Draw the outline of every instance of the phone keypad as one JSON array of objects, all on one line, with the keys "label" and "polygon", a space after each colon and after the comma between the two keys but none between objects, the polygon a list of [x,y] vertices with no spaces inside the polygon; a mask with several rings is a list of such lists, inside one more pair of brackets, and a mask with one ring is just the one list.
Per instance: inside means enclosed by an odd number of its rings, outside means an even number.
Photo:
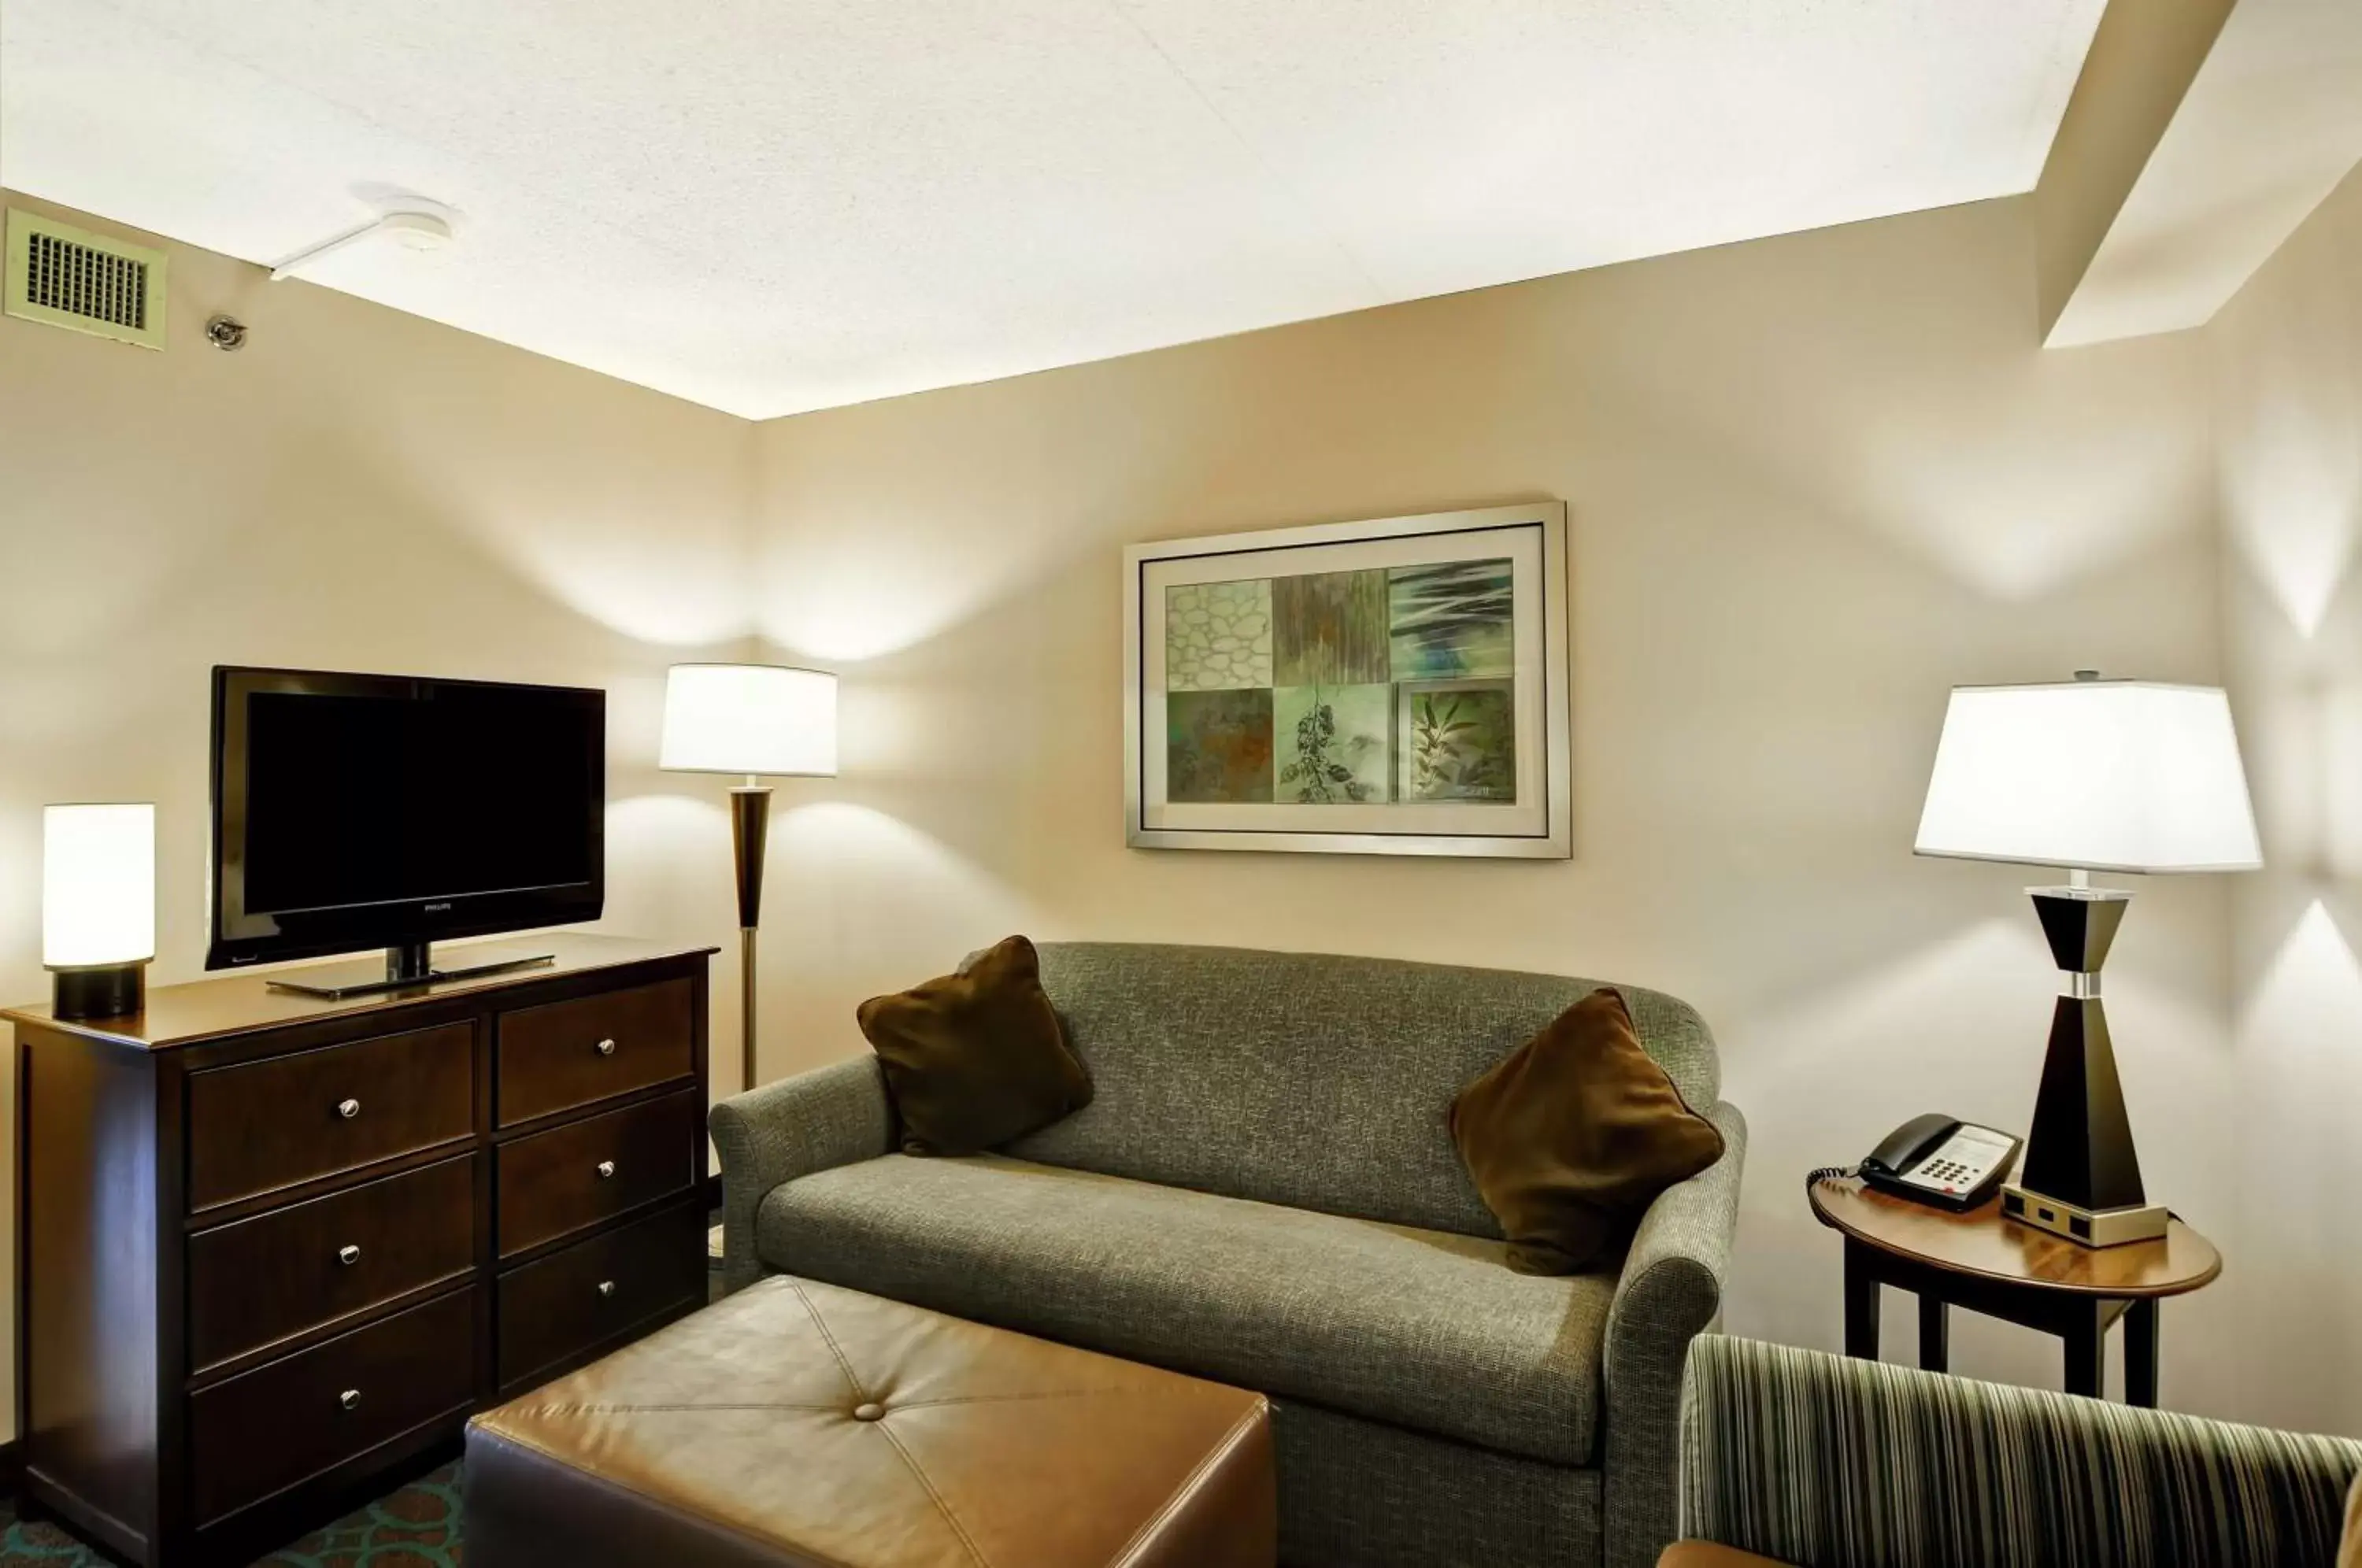
[{"label": "phone keypad", "polygon": [[2012,1145],[2000,1136],[1980,1129],[1962,1127],[1930,1156],[1901,1179],[1912,1185],[1954,1197],[1976,1187],[2009,1153]]}]

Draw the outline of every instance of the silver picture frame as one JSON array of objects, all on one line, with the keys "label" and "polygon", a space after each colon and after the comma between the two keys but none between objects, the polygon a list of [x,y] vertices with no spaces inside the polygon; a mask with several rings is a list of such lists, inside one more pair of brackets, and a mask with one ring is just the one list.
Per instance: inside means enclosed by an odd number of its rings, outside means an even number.
[{"label": "silver picture frame", "polygon": [[[1126,842],[1138,848],[1539,859],[1571,859],[1573,850],[1566,506],[1549,502],[1156,541],[1128,547],[1124,558],[1123,649]],[[1333,554],[1337,570],[1362,570],[1373,558],[1399,558],[1408,552],[1439,565],[1507,557],[1513,563],[1515,679],[1524,696],[1516,708],[1515,750],[1521,762],[1515,805],[1459,801],[1363,804],[1261,803],[1213,806],[1165,800],[1167,591],[1174,582],[1224,584],[1286,562],[1279,575],[1308,575],[1325,569],[1307,564]],[[1399,759],[1389,754],[1384,767],[1396,777]]]}]

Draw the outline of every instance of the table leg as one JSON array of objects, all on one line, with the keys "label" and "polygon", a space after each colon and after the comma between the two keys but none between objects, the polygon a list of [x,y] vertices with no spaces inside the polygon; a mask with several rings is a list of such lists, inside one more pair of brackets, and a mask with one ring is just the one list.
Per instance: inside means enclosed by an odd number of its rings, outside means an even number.
[{"label": "table leg", "polygon": [[1947,1302],[1923,1290],[1918,1297],[1919,1364],[1926,1372],[1943,1373],[1948,1371],[1948,1321]]},{"label": "table leg", "polygon": [[1880,1347],[1880,1286],[1870,1269],[1870,1253],[1863,1244],[1849,1237],[1845,1243],[1844,1280],[1846,1354],[1872,1361],[1878,1359]]},{"label": "table leg", "polygon": [[2061,1331],[2065,1345],[2065,1392],[2095,1398],[2105,1398],[2105,1303],[2093,1303],[2086,1309],[2079,1309],[2071,1325]]},{"label": "table leg", "polygon": [[2128,1404],[2154,1408],[2158,1405],[2160,1360],[2160,1304],[2154,1297],[2133,1301],[2125,1313],[2125,1394]]}]

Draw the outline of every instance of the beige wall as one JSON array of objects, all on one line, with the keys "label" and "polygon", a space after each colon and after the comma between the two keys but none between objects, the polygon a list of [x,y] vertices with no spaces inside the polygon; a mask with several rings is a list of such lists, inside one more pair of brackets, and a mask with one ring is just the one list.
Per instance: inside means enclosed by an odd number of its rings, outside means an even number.
[{"label": "beige wall", "polygon": [[[1947,685],[2054,677],[2079,666],[2202,681],[2223,677],[2223,595],[2208,402],[2223,404],[2234,662],[2276,865],[2297,821],[2323,865],[2362,843],[2315,781],[2362,744],[2362,617],[2335,594],[2356,530],[2352,256],[2362,202],[2349,189],[2213,332],[2048,354],[2037,348],[2031,204],[1988,203],[1436,300],[1067,370],[753,426],[200,253],[175,251],[173,348],[159,357],[0,319],[0,579],[16,590],[0,644],[0,983],[38,996],[38,805],[60,798],[151,795],[164,804],[160,982],[192,975],[201,955],[205,668],[249,660],[597,682],[613,692],[613,928],[713,939],[731,925],[719,792],[650,770],[663,666],[688,651],[766,646],[844,671],[844,777],[781,783],[767,912],[769,1076],[857,1052],[851,1007],[1007,932],[1275,944],[1585,972],[1676,990],[1707,1010],[1755,1135],[1729,1327],[1805,1343],[1838,1338],[1838,1248],[1807,1220],[1799,1180],[1923,1109],[2023,1126],[2055,980],[2013,868],[1914,860],[1907,848]],[[1576,859],[1521,865],[1143,852],[1123,847],[1120,800],[1119,551],[1134,539],[1473,505],[1563,496],[1573,514]],[[2332,1116],[2353,1101],[2362,986],[2334,875],[2288,870],[2240,889],[2236,970],[2229,879],[2152,880],[2110,965],[2110,999],[2153,1188],[2231,1250],[2229,1283],[2168,1312],[2168,1399],[2186,1408],[2362,1430],[2362,1409],[2317,1373],[2362,1362],[2342,1274],[2314,1255],[2349,1239],[2341,1182],[2359,1173]],[[1954,1331],[1960,1371],[2056,1385],[2049,1341],[1965,1319]],[[196,327],[224,307],[255,327],[240,356],[205,349]],[[2295,1062],[2308,1116],[2239,1069]],[[1894,1300],[1889,1353],[1908,1354],[1913,1327]]]},{"label": "beige wall", "polygon": [[2362,1432],[2362,1145],[2354,1120],[2362,1108],[2362,580],[2354,569],[2362,535],[2362,171],[2349,177],[2206,330],[2220,467],[2229,672],[2264,838],[2268,871],[2243,881],[2235,908],[2237,1098],[2229,1103],[2243,1135],[2238,1176],[2240,1256],[2232,1281],[2253,1321],[2270,1325],[2246,1346],[2251,1378],[2282,1394],[2286,1419],[2320,1430]]},{"label": "beige wall", "polygon": [[[39,805],[75,799],[152,799],[160,804],[159,984],[194,977],[204,957],[208,669],[219,661],[600,684],[611,692],[611,928],[657,936],[721,938],[733,923],[719,797],[651,769],[664,668],[681,647],[737,646],[747,624],[742,563],[752,473],[749,428],[734,419],[301,283],[271,285],[252,267],[177,247],[171,251],[171,344],[161,355],[5,318],[0,325],[0,993],[11,1002],[45,997],[39,938]],[[253,329],[245,350],[225,355],[204,345],[201,325],[216,309],[236,313]],[[729,1061],[735,1028],[718,1019],[716,1046]],[[14,1405],[0,1369],[0,1413]]]},{"label": "beige wall", "polygon": [[[766,1072],[775,1075],[859,1050],[854,1002],[933,972],[1004,932],[1276,945],[1573,971],[1665,988],[1701,1005],[1723,1039],[1727,1088],[1756,1129],[1728,1324],[1745,1332],[1826,1346],[1839,1337],[1838,1247],[1805,1209],[1803,1173],[1857,1156],[1896,1121],[1930,1108],[2018,1128],[2027,1121],[2055,981],[2015,869],[1914,860],[1908,850],[1947,687],[1955,681],[2057,678],[2080,666],[2191,680],[2218,679],[2217,587],[2200,358],[2189,337],[2048,355],[2038,348],[2030,203],[1955,208],[1430,301],[1052,373],[789,419],[761,428],[760,625],[775,648],[845,671],[845,777],[786,790],[773,851]],[[1120,815],[1119,551],[1140,539],[1563,496],[1573,513],[1576,858],[1511,864],[1127,850]],[[2226,885],[2193,878],[2145,887],[2110,969],[2110,998],[2154,1189],[2209,1229],[2231,1226]],[[2248,1338],[2215,1297],[2169,1313],[2168,1396],[2184,1407],[2269,1415],[2273,1393],[2243,1383]],[[1954,1333],[1959,1370],[2057,1385],[2055,1341],[1967,1320]],[[1914,1329],[1897,1299],[1889,1344],[1907,1353]]]}]

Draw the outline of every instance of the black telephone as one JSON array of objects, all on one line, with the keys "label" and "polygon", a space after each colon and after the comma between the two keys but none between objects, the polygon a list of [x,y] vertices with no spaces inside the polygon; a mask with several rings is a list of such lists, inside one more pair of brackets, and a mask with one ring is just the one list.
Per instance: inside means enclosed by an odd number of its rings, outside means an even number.
[{"label": "black telephone", "polygon": [[1867,1185],[1889,1194],[1946,1209],[1965,1210],[1983,1203],[2010,1174],[2022,1143],[2018,1138],[1935,1113],[1917,1117],[1897,1128],[1861,1161],[1858,1173]]}]

